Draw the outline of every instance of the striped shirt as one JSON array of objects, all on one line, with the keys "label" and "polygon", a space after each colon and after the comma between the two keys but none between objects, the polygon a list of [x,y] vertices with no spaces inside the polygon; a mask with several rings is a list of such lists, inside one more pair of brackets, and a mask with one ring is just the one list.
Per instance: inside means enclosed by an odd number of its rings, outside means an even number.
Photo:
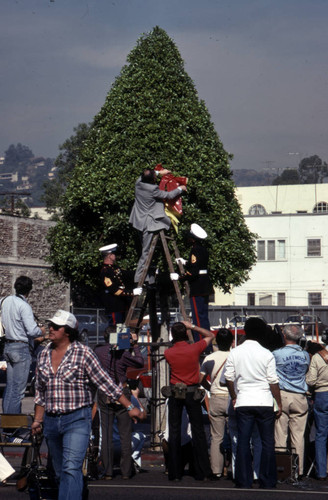
[{"label": "striped shirt", "polygon": [[102,368],[97,357],[90,348],[78,342],[73,342],[69,347],[64,356],[55,374],[52,367],[51,359],[52,345],[48,345],[39,355],[36,370],[36,385],[35,404],[45,407],[45,412],[58,413],[66,413],[87,406],[92,405],[96,388],[100,388],[113,402],[119,399],[123,392],[123,388],[121,385],[117,386],[109,376]]}]

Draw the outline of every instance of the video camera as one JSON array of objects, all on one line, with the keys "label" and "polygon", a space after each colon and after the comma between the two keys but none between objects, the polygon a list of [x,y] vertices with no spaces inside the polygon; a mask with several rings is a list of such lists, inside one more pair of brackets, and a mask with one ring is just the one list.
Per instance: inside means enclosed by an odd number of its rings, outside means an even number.
[{"label": "video camera", "polygon": [[116,330],[115,332],[111,332],[109,336],[109,345],[110,343],[112,349],[115,350],[121,350],[130,349],[131,345],[130,341],[132,337],[131,338],[130,328],[122,324],[117,324],[116,326]]}]

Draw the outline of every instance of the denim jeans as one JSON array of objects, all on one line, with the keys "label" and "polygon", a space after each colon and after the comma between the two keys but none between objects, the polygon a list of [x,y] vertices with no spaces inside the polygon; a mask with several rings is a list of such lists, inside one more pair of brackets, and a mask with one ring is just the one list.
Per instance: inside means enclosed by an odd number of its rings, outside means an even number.
[{"label": "denim jeans", "polygon": [[31,357],[28,343],[10,343],[6,342],[4,350],[4,358],[7,363],[7,380],[3,400],[3,413],[21,413],[21,402],[24,397],[31,363]]},{"label": "denim jeans", "polygon": [[316,474],[318,478],[325,478],[327,475],[327,448],[328,426],[328,392],[327,391],[323,392],[315,392],[314,412],[315,424],[316,428],[315,443],[315,454],[316,470]]},{"label": "denim jeans", "polygon": [[59,491],[58,500],[82,500],[83,482],[82,467],[89,441],[91,426],[91,407],[85,407],[66,414],[55,416],[50,416],[46,414],[44,420],[44,433],[55,472],[56,476],[59,481]]},{"label": "denim jeans", "polygon": [[250,439],[256,422],[262,443],[262,448],[259,475],[259,483],[261,488],[270,488],[275,487],[277,478],[276,473],[276,466],[274,442],[274,425],[275,421],[274,412],[272,407],[250,406],[244,407],[236,407],[236,411],[238,430],[236,464],[236,487],[251,488],[253,480],[252,459],[250,444]]}]

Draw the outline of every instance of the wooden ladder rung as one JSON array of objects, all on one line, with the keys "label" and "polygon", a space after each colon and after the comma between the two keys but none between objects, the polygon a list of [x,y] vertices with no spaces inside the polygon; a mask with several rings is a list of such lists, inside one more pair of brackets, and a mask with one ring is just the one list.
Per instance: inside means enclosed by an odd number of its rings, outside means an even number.
[{"label": "wooden ladder rung", "polygon": [[[172,241],[175,255],[176,258],[179,258],[180,256],[174,237],[166,236],[163,229],[158,233],[154,234],[151,245],[149,253],[142,274],[138,283],[138,287],[142,287],[144,283],[150,265],[152,260],[159,236],[160,236],[170,274],[171,273],[175,272],[171,256],[168,247],[167,240]],[[183,318],[187,320],[187,316],[178,281],[173,281],[173,284]],[[138,296],[134,296],[132,300],[130,307],[125,320],[125,324],[130,327],[132,316],[138,301]],[[193,341],[192,333],[188,329],[188,337],[190,341]],[[183,271],[183,267],[180,262],[179,267],[180,272]]]}]

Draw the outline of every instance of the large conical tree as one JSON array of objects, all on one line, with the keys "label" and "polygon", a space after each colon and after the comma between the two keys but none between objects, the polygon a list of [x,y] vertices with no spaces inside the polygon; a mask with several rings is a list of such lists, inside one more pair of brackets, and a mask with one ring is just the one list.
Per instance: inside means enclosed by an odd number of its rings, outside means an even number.
[{"label": "large conical tree", "polygon": [[[177,48],[165,31],[156,26],[152,32],[141,37],[129,55],[127,61],[113,85],[100,112],[96,115],[79,155],[63,201],[63,218],[50,233],[51,254],[54,270],[66,280],[72,279],[76,283],[94,285],[97,281],[100,258],[98,249],[102,244],[119,242],[122,253],[121,264],[132,269],[136,266],[135,234],[128,222],[129,215],[134,199],[134,185],[143,168],[161,163],[172,172],[189,178],[187,195],[183,197],[184,212],[180,228],[185,229],[193,222],[199,223],[209,234],[207,242],[210,253],[210,270],[213,281],[225,290],[244,281],[255,259],[253,239],[245,223],[238,203],[235,196],[229,163],[229,154],[225,151],[212,122],[204,102],[199,99],[194,84],[185,71],[183,62]],[[178,237],[181,254],[188,256],[180,230]]]}]

